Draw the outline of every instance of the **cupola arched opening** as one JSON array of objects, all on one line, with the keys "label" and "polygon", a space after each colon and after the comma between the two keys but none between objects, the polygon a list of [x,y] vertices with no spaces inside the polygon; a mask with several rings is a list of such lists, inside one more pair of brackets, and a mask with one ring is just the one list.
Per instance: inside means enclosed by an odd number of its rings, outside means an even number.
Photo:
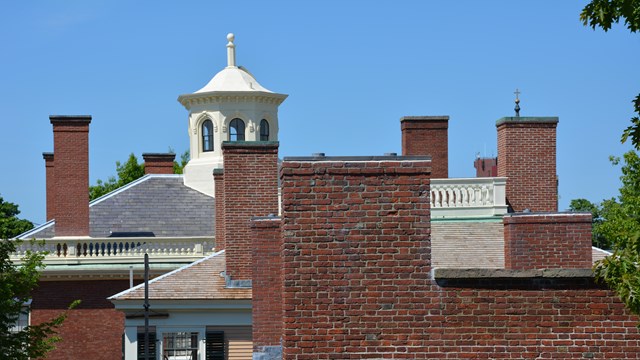
[{"label": "cupola arched opening", "polygon": [[269,124],[267,120],[263,119],[262,119],[260,123],[260,141],[269,141],[269,137],[270,133]]},{"label": "cupola arched opening", "polygon": [[238,118],[235,118],[230,122],[229,127],[229,141],[244,141],[245,139],[245,125],[244,121]]},{"label": "cupola arched opening", "polygon": [[213,133],[213,125],[212,121],[207,119],[202,123],[202,127],[201,131],[202,135],[202,152],[209,152],[214,150]]}]

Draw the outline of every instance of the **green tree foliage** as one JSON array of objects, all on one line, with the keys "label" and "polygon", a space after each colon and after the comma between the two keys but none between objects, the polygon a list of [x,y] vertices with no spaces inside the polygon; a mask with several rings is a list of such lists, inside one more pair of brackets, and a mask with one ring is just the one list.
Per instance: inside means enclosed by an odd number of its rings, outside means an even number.
[{"label": "green tree foliage", "polygon": [[[606,32],[616,23],[623,20],[626,27],[633,33],[640,31],[640,0],[593,0],[584,7],[580,15],[580,19],[585,26],[591,26],[594,30],[598,27],[602,29]],[[640,148],[640,117],[634,115],[631,119],[631,125],[624,130],[621,140],[624,144],[629,138],[636,149]],[[634,111],[640,115],[640,93],[632,102],[634,106]]]},{"label": "green tree foliage", "polygon": [[[10,259],[10,255],[16,251],[16,246],[22,242],[10,240],[0,240],[0,354],[6,359],[24,360],[42,358],[48,352],[54,349],[55,343],[61,339],[56,335],[57,331],[67,316],[66,312],[46,322],[28,326],[20,331],[12,331],[14,325],[23,309],[25,303],[30,299],[30,295],[37,283],[40,275],[40,271],[44,266],[42,262],[44,254],[40,252],[29,252],[23,257],[20,265],[16,266]],[[75,307],[79,302],[74,302],[70,308]]]},{"label": "green tree foliage", "polygon": [[[624,164],[622,168],[622,185],[618,199],[605,200],[601,205],[599,214],[603,221],[597,230],[612,243],[613,254],[596,263],[594,268],[596,279],[607,284],[610,288],[614,290],[625,304],[634,313],[640,316],[640,195],[640,162],[635,151],[624,154]],[[581,11],[580,18],[584,25],[594,28],[600,27],[606,32],[616,23],[622,20],[630,32],[634,33],[640,30],[640,0],[593,0]],[[631,125],[625,129],[621,138],[623,143],[630,139],[632,144],[636,149],[640,149],[640,119],[637,115],[631,118]],[[640,114],[640,94],[633,101],[635,113]],[[614,159],[614,165],[620,160]]]},{"label": "green tree foliage", "polygon": [[3,198],[0,195],[0,239],[9,239],[33,228],[35,226],[30,221],[23,219],[19,219],[17,216],[20,212],[17,205],[10,202],[5,202]]},{"label": "green tree foliage", "polygon": [[123,164],[118,161],[116,163],[116,168],[117,178],[114,176],[109,177],[106,181],[98,180],[96,185],[90,186],[89,190],[90,196],[90,200],[93,200],[127,184],[143,176],[144,174],[144,164],[139,164],[136,156],[131,152],[127,161]]},{"label": "green tree foliage", "polygon": [[[600,205],[595,205],[600,222],[594,226],[594,233],[605,240],[613,251],[612,255],[596,263],[594,268],[597,281],[606,283],[610,288],[614,290],[629,309],[636,314],[640,315],[640,158],[636,151],[630,151],[624,154],[621,180],[622,184],[618,197],[603,201]],[[620,159],[611,157],[611,161],[615,165],[619,164]]]},{"label": "green tree foliage", "polygon": [[180,157],[180,162],[176,161],[174,161],[174,174],[183,174],[184,168],[190,159],[190,155],[189,150],[186,150]]},{"label": "green tree foliage", "polygon": [[[89,190],[90,196],[90,200],[93,200],[140,178],[145,175],[144,167],[144,163],[139,163],[137,158],[132,152],[125,163],[116,162],[116,172],[117,176],[111,176],[106,181],[98,180],[95,186],[90,186]],[[189,151],[185,151],[180,158],[180,162],[174,161],[173,172],[176,174],[182,174],[184,168],[189,160]]]}]

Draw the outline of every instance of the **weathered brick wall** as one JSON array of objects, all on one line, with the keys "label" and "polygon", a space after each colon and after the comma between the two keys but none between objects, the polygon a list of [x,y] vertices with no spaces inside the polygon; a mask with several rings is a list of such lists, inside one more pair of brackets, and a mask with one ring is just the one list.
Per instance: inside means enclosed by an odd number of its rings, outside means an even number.
[{"label": "weathered brick wall", "polygon": [[50,116],[50,121],[53,126],[55,163],[54,167],[55,224],[55,236],[89,236],[89,172],[88,135],[91,116]]},{"label": "weathered brick wall", "polygon": [[215,207],[215,244],[216,251],[222,250],[226,248],[225,236],[224,213],[225,215],[224,202],[224,169],[214,169],[213,172]]},{"label": "weathered brick wall", "polygon": [[121,359],[122,340],[121,336],[124,330],[124,313],[115,310],[113,305],[106,298],[130,287],[128,280],[95,280],[93,281],[40,281],[38,288],[34,291],[31,312],[31,323],[36,324],[50,319],[60,314],[75,300],[82,300],[81,304],[75,309],[70,311],[67,319],[60,329],[59,334],[63,340],[56,345],[57,349],[52,352],[47,356],[48,360],[78,359],[115,360]]},{"label": "weathered brick wall", "polygon": [[55,182],[54,171],[54,154],[49,152],[43,154],[43,159],[45,160],[46,182],[46,221],[52,220],[55,216],[55,197],[54,195],[55,191],[54,180]]},{"label": "weathered brick wall", "polygon": [[273,214],[278,215],[278,166],[277,162],[278,142],[222,142],[224,170],[224,234],[227,258],[234,261],[227,261],[227,274],[234,280],[250,280],[252,276],[252,235],[249,222],[252,217]]},{"label": "weathered brick wall", "polygon": [[504,230],[505,268],[522,270],[531,269],[552,269],[557,268],[572,269],[588,269],[592,267],[591,233],[592,214],[576,213],[536,214],[519,213],[507,215],[503,218]]},{"label": "weathered brick wall", "polygon": [[174,164],[175,154],[167,153],[142,153],[145,169],[145,174],[173,174],[173,168]]},{"label": "weathered brick wall", "polygon": [[554,212],[558,210],[556,163],[556,127],[559,119],[555,117],[546,118],[524,117],[510,117],[497,120],[498,166],[498,177],[508,177],[506,189],[507,199],[513,210],[518,212],[528,208],[534,212]]},{"label": "weathered brick wall", "polygon": [[430,295],[429,273],[430,269],[429,246],[429,199],[430,161],[403,161],[399,156],[342,160],[285,158],[281,170],[283,194],[284,282],[284,316],[283,351],[285,359],[299,359],[422,358],[428,350],[413,346],[424,341],[425,327],[424,317],[438,306]]},{"label": "weathered brick wall", "polygon": [[261,352],[265,351],[265,347],[280,346],[282,334],[282,261],[281,253],[282,247],[282,238],[280,229],[281,219],[275,218],[257,218],[252,220],[251,225],[253,232],[253,274],[252,289],[253,341],[254,351]]},{"label": "weathered brick wall", "polygon": [[472,359],[640,359],[640,335],[636,326],[640,319],[630,314],[612,292],[598,287],[591,278],[563,277],[557,272],[544,277],[527,278],[489,277],[462,279],[442,279],[436,270],[437,282],[443,286],[432,295],[437,297],[441,311],[432,313],[425,320],[425,345],[430,346],[431,358]]},{"label": "weathered brick wall", "polygon": [[408,116],[401,118],[402,144],[402,155],[407,156],[432,156],[432,178],[448,178],[448,116]]}]

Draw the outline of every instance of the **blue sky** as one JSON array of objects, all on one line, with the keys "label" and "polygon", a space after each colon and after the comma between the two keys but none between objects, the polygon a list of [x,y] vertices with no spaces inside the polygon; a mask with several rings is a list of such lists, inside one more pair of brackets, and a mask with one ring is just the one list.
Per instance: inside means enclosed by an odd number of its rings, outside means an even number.
[{"label": "blue sky", "polygon": [[514,88],[521,89],[521,116],[558,116],[558,162],[560,209],[566,209],[570,200],[581,196],[596,202],[618,194],[620,170],[609,163],[609,155],[622,155],[631,145],[620,145],[620,135],[633,114],[631,101],[640,91],[640,34],[631,34],[620,24],[607,33],[582,26],[578,15],[587,1],[547,1],[178,1],[15,1],[4,4],[0,17],[0,110],[0,152],[4,159],[0,193],[7,200],[19,204],[23,217],[40,224],[45,219],[45,176],[42,152],[54,150],[49,114],[92,114],[90,137],[90,183],[114,174],[116,160],[125,160],[129,153],[164,152],[171,148],[180,154],[188,148],[187,112],[176,100],[178,95],[197,91],[226,65],[226,33],[235,32],[238,64],[247,67],[265,88],[290,95],[280,108],[280,156],[292,156],[323,152],[329,155],[376,155],[400,151],[400,117],[408,115],[449,115],[450,177],[473,177],[475,154],[496,155],[496,119],[513,115]]}]

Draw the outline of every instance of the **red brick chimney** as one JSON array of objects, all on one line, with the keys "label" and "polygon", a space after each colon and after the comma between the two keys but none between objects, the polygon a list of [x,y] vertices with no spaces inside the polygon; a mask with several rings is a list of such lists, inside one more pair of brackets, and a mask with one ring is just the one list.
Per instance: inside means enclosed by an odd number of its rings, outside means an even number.
[{"label": "red brick chimney", "polygon": [[518,212],[528,209],[534,212],[557,212],[558,206],[556,164],[556,129],[558,121],[558,117],[503,117],[496,122],[498,142],[498,177],[507,177],[506,195],[508,203],[514,211]]},{"label": "red brick chimney", "polygon": [[54,184],[55,179],[54,176],[54,154],[51,152],[46,152],[42,154],[45,161],[46,179],[46,220],[49,221],[55,218],[55,200],[54,193],[55,189]]},{"label": "red brick chimney", "polygon": [[87,115],[73,116],[65,116],[51,115],[49,120],[53,126],[55,159],[53,188],[55,228],[55,236],[89,236],[90,232],[89,225],[89,146],[88,141],[89,125],[92,117]]},{"label": "red brick chimney", "polygon": [[175,154],[169,153],[143,153],[142,156],[144,161],[145,169],[145,174],[173,174],[173,168],[174,164]]},{"label": "red brick chimney", "polygon": [[429,302],[435,292],[429,280],[431,271],[430,250],[430,162],[427,157],[395,157],[285,158],[281,168],[282,197],[283,277],[283,359],[378,359],[385,358],[426,359],[430,350],[419,341],[412,342],[429,336],[425,331],[433,317],[429,312],[438,309],[439,303]]},{"label": "red brick chimney", "polygon": [[590,269],[592,265],[592,248],[591,244],[592,226],[592,216],[588,213],[557,213],[553,214],[545,213],[519,213],[506,215],[503,219],[504,229],[505,268],[516,270],[545,269]]},{"label": "red brick chimney", "polygon": [[213,169],[214,190],[215,204],[215,247],[216,251],[222,250],[226,248],[225,236],[225,226],[224,220],[225,216],[224,199],[224,169],[218,168]]},{"label": "red brick chimney", "polygon": [[406,116],[401,118],[402,142],[402,155],[407,156],[431,156],[432,160],[432,178],[448,178],[448,126],[449,116]]},{"label": "red brick chimney", "polygon": [[253,233],[253,268],[252,291],[252,325],[254,354],[261,353],[279,353],[282,336],[283,316],[282,298],[283,286],[282,248],[281,223],[280,217],[261,217],[252,219],[251,226]]},{"label": "red brick chimney", "polygon": [[497,177],[497,158],[482,158],[478,157],[474,162],[474,167],[476,170],[476,177]]},{"label": "red brick chimney", "polygon": [[251,142],[222,142],[224,174],[224,240],[226,252],[227,266],[226,273],[230,280],[235,281],[252,280],[252,254],[253,236],[250,226],[250,218],[257,216],[278,215],[278,142],[271,142],[253,141]]}]

